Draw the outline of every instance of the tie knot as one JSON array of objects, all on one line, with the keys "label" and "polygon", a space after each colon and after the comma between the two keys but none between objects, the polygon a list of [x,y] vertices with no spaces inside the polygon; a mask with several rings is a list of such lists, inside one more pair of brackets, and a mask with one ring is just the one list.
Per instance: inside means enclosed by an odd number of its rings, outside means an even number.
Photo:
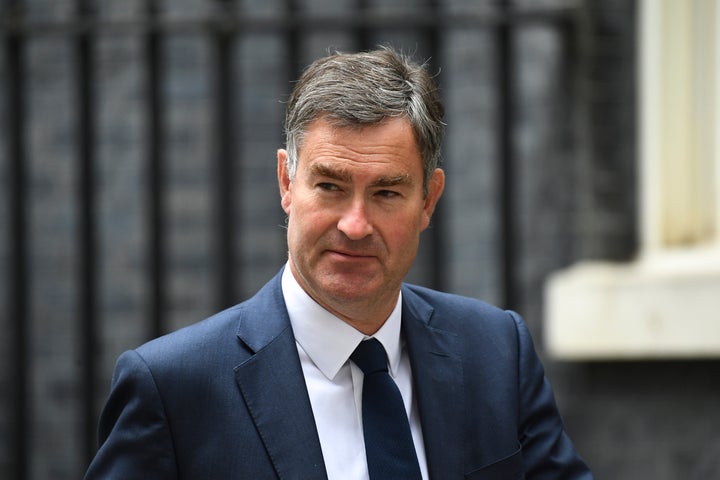
[{"label": "tie knot", "polygon": [[384,347],[376,338],[372,338],[361,342],[350,357],[351,359],[363,372],[366,375],[380,371],[388,372],[387,357]]}]

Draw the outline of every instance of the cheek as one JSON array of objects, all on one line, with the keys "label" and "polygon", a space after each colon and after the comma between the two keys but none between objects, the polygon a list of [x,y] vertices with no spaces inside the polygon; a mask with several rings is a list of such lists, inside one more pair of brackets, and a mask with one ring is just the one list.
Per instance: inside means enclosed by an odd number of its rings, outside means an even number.
[{"label": "cheek", "polygon": [[384,234],[383,234],[385,241],[389,246],[389,248],[393,249],[403,255],[412,255],[417,246],[421,228],[420,219],[415,216],[405,216],[407,217],[395,218],[385,223]]},{"label": "cheek", "polygon": [[316,207],[313,203],[299,202],[297,200],[292,203],[292,207],[289,212],[289,224],[288,222],[289,233],[297,237],[317,237],[323,231],[327,229],[330,222],[330,216],[327,211]]}]

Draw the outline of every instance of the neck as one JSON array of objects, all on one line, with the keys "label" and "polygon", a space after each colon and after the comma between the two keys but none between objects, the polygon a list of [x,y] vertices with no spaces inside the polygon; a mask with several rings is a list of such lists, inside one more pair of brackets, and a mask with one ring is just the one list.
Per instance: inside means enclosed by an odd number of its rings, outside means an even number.
[{"label": "neck", "polygon": [[340,299],[334,302],[322,302],[311,293],[307,292],[316,302],[331,313],[362,333],[369,336],[375,334],[385,323],[392,313],[396,306],[398,298],[399,292],[388,298],[387,301],[379,302],[366,302],[358,301],[350,302]]}]

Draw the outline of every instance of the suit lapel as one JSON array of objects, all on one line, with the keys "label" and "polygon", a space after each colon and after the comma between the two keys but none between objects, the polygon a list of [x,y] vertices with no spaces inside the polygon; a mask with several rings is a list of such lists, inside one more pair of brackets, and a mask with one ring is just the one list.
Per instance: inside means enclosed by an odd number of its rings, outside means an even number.
[{"label": "suit lapel", "polygon": [[[234,369],[238,385],[278,476],[282,479],[327,479],[321,448],[293,334],[284,304],[280,284],[280,274],[247,303],[241,318],[237,336],[250,350],[251,356]],[[403,288],[403,330],[413,371],[414,385],[421,421],[430,478],[463,478],[463,424],[465,416],[462,363],[458,338],[455,333],[434,328],[430,324],[433,308],[408,288]]]},{"label": "suit lapel", "polygon": [[318,436],[293,334],[284,304],[279,276],[258,293],[254,300],[247,303],[247,311],[243,313],[237,337],[254,353],[248,359],[235,368],[236,379],[246,404],[279,478],[284,479],[327,479]]},{"label": "suit lapel", "polygon": [[465,416],[462,363],[458,339],[455,333],[437,329],[430,326],[430,319],[433,313],[433,308],[409,289],[403,288],[403,315],[402,322],[413,374],[414,387],[420,415],[427,461],[430,478],[463,478],[463,424]]}]

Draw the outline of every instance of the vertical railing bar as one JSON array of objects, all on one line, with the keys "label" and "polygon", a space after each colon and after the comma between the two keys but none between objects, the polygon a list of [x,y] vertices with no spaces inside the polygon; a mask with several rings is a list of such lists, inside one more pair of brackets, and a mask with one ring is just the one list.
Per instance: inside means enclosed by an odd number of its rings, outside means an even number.
[{"label": "vertical railing bar", "polygon": [[[220,23],[215,38],[215,46],[217,54],[216,71],[216,119],[218,135],[215,169],[217,189],[216,203],[217,253],[216,262],[218,270],[217,305],[219,309],[226,308],[237,301],[239,282],[235,274],[237,241],[237,230],[240,223],[235,205],[236,161],[235,135],[237,130],[234,113],[236,98],[233,86],[233,71],[235,64],[233,56],[235,38],[231,28],[226,28],[225,23]],[[230,21],[234,13],[229,0],[222,0],[218,2],[222,10],[221,14],[224,21]]]},{"label": "vertical railing bar", "polygon": [[[29,323],[28,306],[28,259],[26,246],[28,238],[26,220],[27,204],[25,196],[27,190],[26,154],[24,140],[25,114],[25,105],[24,74],[22,56],[24,38],[20,33],[11,33],[6,38],[5,46],[8,70],[7,83],[7,104],[8,152],[9,252],[8,261],[9,265],[8,292],[9,319],[13,322],[13,355],[14,359],[13,395],[14,407],[12,453],[15,464],[16,478],[23,480],[28,478],[29,466],[28,440],[29,422],[31,415],[31,403],[28,398],[28,387],[31,383],[28,352]],[[8,10],[8,14],[13,15],[19,20],[20,14],[20,1],[13,1]]]},{"label": "vertical railing bar", "polygon": [[512,69],[514,61],[512,41],[511,4],[511,0],[500,0],[499,7],[502,19],[497,28],[497,87],[499,94],[499,138],[498,167],[500,195],[500,232],[502,303],[503,307],[513,309],[516,305],[516,297],[515,270],[516,266],[515,253],[515,226],[514,217],[515,213],[514,184],[515,180],[514,155],[512,141],[513,124],[514,120],[513,87],[514,78]]},{"label": "vertical railing bar", "polygon": [[299,11],[298,0],[286,0],[287,22],[286,27],[288,54],[290,67],[289,72],[291,82],[295,81],[299,76],[302,70],[301,60],[300,22],[295,20],[299,15]]},{"label": "vertical railing bar", "polygon": [[[145,39],[148,98],[147,174],[148,178],[146,193],[149,205],[148,218],[148,271],[150,287],[150,293],[148,301],[148,318],[149,338],[155,338],[165,333],[166,327],[165,266],[164,245],[165,241],[164,234],[165,189],[164,174],[164,143],[165,135],[162,116],[163,109],[162,80],[162,55],[160,34],[156,28],[150,28]],[[155,21],[159,13],[156,0],[147,0],[147,16],[150,24],[155,25]]]},{"label": "vertical railing bar", "polygon": [[[430,232],[432,240],[433,249],[431,262],[432,272],[432,287],[439,290],[444,290],[448,287],[447,282],[447,259],[445,253],[445,236],[446,222],[442,212],[444,204],[442,200],[437,204],[435,213],[433,216]],[[439,70],[441,65],[440,28],[439,24],[436,23],[426,29],[426,34],[430,44],[430,54],[429,65],[431,69],[430,73],[434,74]],[[434,19],[441,18],[441,8],[439,0],[429,0],[429,8]]]},{"label": "vertical railing bar", "polygon": [[[286,43],[285,50],[287,59],[286,68],[284,72],[286,82],[283,91],[284,96],[283,100],[289,100],[290,94],[295,81],[300,75],[302,68],[300,64],[301,60],[301,48],[300,29],[299,22],[295,21],[298,11],[297,0],[285,0],[285,14],[283,28],[280,32]],[[286,140],[285,133],[283,129],[280,134],[279,145],[287,146],[284,144]],[[284,122],[285,119],[283,110],[282,122]],[[287,260],[287,251],[285,248],[284,252]],[[284,216],[285,222],[287,222],[287,216]]]},{"label": "vertical railing bar", "polygon": [[[82,382],[81,414],[83,433],[83,453],[89,463],[96,449],[95,432],[96,419],[95,398],[98,329],[97,322],[97,282],[96,267],[97,263],[96,232],[96,184],[95,153],[96,137],[94,112],[96,100],[92,32],[88,30],[80,33],[77,39],[77,100],[79,104],[78,131],[78,222],[79,300],[82,370]],[[78,0],[78,13],[80,17],[90,22],[92,15],[92,8],[88,0]]]},{"label": "vertical railing bar", "polygon": [[[578,11],[575,14],[558,22],[556,27],[560,30],[561,60],[561,68],[571,74],[562,76],[563,80],[554,92],[561,100],[567,123],[562,123],[562,143],[563,153],[577,150],[578,131],[571,126],[576,124],[578,117],[575,104],[576,99],[581,98],[580,87],[582,69],[578,62],[580,58],[579,49],[583,48],[577,31],[579,16]],[[565,243],[568,247],[562,248],[562,261],[567,264],[571,263],[576,253],[569,243]],[[560,217],[562,221],[562,230],[568,232],[572,230],[572,221],[570,216],[564,214]]]},{"label": "vertical railing bar", "polygon": [[[354,33],[356,38],[358,50],[363,51],[370,49],[374,46],[370,44],[369,25],[365,24],[356,28]],[[361,15],[368,13],[370,8],[368,0],[356,0],[356,4],[355,4],[357,12]]]},{"label": "vertical railing bar", "polygon": [[[289,100],[290,93],[295,84],[294,82],[298,79],[305,65],[301,65],[302,60],[301,45],[301,23],[297,20],[300,12],[298,0],[285,0],[285,10],[286,14],[285,18],[284,31],[286,46],[287,63],[288,67],[285,72],[287,76],[286,89],[287,96],[286,99]],[[282,143],[286,140],[284,133],[282,136]]]}]

